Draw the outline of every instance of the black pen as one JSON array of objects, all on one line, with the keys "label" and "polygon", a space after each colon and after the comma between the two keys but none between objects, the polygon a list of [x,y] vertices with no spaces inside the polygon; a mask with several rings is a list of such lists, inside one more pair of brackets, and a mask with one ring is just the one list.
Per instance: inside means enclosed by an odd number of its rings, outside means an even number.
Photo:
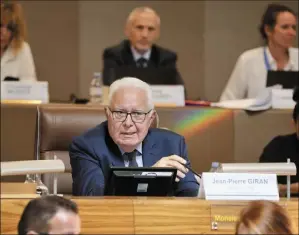
[{"label": "black pen", "polygon": [[184,165],[187,169],[191,171],[192,173],[201,178],[201,175],[197,173],[190,167],[186,165]]}]

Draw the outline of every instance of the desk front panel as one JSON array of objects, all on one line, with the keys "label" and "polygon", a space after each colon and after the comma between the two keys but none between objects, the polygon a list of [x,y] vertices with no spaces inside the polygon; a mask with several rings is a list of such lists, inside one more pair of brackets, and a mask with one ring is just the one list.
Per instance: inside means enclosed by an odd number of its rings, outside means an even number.
[{"label": "desk front panel", "polygon": [[[211,231],[211,205],[219,203],[236,204],[236,202],[227,202],[207,201],[195,198],[143,198],[125,197],[121,198],[111,197],[88,197],[72,198],[78,205],[82,222],[82,234],[219,234],[228,233],[233,234],[234,228],[226,230]],[[1,199],[1,234],[16,234],[16,230],[19,219],[22,212],[29,199]],[[294,223],[297,234],[298,232],[298,200],[294,199],[286,204],[286,200],[281,200],[280,204],[285,205]]]}]

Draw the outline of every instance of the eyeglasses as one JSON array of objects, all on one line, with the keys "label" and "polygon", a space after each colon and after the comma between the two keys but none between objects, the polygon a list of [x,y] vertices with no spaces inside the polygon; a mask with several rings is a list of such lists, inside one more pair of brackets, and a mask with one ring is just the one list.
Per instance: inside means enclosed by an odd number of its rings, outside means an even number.
[{"label": "eyeglasses", "polygon": [[114,110],[113,112],[110,108],[108,108],[112,114],[113,119],[116,121],[120,122],[124,122],[127,118],[128,115],[130,115],[133,122],[137,123],[141,123],[144,122],[145,119],[147,114],[149,114],[152,110],[152,109],[147,112],[126,112]]}]

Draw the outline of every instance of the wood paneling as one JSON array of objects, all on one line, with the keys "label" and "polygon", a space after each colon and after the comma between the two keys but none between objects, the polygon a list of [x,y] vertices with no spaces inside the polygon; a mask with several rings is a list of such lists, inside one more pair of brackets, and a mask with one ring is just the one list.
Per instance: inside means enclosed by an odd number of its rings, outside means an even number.
[{"label": "wood paneling", "polygon": [[[229,203],[235,204],[237,202],[225,202],[207,201],[196,198],[165,198],[127,197],[120,198],[118,197],[84,197],[78,198],[71,198],[78,204],[82,223],[81,234],[214,234],[233,233],[233,228],[227,230],[211,231],[211,223],[210,219],[211,213],[211,205],[216,204],[229,205]],[[16,230],[19,219],[22,212],[29,199],[1,199],[1,234],[16,234]],[[285,206],[293,220],[298,234],[298,200],[295,199],[289,202],[283,200],[278,203]],[[230,207],[222,207],[224,209]]]}]

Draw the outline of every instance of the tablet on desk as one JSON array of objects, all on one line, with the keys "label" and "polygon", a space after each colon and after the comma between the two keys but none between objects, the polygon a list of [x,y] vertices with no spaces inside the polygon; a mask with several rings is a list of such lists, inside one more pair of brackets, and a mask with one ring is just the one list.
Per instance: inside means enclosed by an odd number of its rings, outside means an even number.
[{"label": "tablet on desk", "polygon": [[299,72],[297,71],[268,71],[267,78],[267,82],[266,86],[268,87],[273,86],[278,84],[282,85],[284,89],[292,89],[299,85]]},{"label": "tablet on desk", "polygon": [[108,195],[123,196],[173,196],[173,192],[177,170],[176,168],[163,168],[141,167],[111,167],[108,182]]}]

